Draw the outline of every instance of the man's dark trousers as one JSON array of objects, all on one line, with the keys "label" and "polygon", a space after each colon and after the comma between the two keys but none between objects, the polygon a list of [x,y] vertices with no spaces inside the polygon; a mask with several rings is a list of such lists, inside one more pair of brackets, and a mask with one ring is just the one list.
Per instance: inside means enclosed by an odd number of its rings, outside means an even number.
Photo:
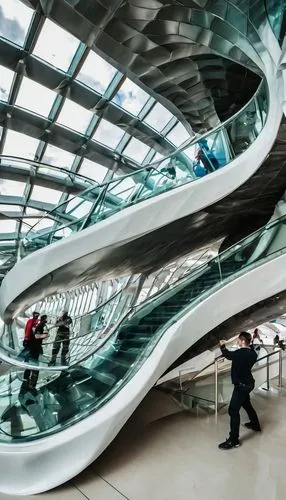
[{"label": "man's dark trousers", "polygon": [[239,412],[242,406],[248,415],[250,421],[254,428],[260,428],[258,417],[251,403],[250,398],[250,393],[254,388],[254,384],[243,384],[239,384],[234,386],[234,388],[231,399],[229,407],[228,412],[230,416],[230,438],[233,443],[237,442],[239,438],[240,416]]}]

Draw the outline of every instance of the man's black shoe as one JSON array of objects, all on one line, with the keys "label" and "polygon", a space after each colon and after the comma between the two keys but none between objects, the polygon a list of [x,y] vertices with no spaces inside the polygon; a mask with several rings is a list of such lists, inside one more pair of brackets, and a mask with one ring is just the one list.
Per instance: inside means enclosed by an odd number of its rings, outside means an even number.
[{"label": "man's black shoe", "polygon": [[255,426],[257,425],[252,424],[252,422],[248,422],[243,425],[248,429],[250,429],[256,432],[261,432],[261,427],[259,426]]},{"label": "man's black shoe", "polygon": [[241,445],[240,441],[232,442],[230,438],[229,438],[224,442],[223,442],[218,445],[219,449],[228,450],[230,449],[239,447]]}]

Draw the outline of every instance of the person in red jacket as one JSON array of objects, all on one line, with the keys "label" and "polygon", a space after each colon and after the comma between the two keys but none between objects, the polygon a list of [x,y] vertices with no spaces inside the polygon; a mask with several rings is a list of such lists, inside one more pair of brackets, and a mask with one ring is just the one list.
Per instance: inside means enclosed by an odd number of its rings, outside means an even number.
[{"label": "person in red jacket", "polygon": [[29,319],[26,324],[25,329],[25,334],[23,342],[23,346],[25,347],[29,347],[29,340],[30,342],[32,336],[32,332],[37,326],[39,322],[39,313],[36,311],[35,310],[32,314],[32,318]]}]

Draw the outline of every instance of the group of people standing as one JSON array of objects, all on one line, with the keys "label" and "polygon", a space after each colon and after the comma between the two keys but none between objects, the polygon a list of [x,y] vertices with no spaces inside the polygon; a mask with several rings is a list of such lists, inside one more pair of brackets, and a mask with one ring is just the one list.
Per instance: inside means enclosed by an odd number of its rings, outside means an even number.
[{"label": "group of people standing", "polygon": [[[40,316],[40,312],[34,311],[31,318],[27,322],[25,328],[25,333],[23,343],[24,348],[28,351],[28,360],[38,361],[39,357],[43,352],[42,342],[50,335],[47,326],[48,318],[46,314]],[[70,328],[72,324],[72,320],[67,311],[64,311],[55,324],[57,331],[52,350],[52,355],[48,366],[54,366],[59,352],[61,349],[61,365],[67,365],[67,356],[69,351],[70,337]],[[28,383],[30,386],[35,387],[38,379],[38,371],[27,369],[24,373],[24,381]]]}]

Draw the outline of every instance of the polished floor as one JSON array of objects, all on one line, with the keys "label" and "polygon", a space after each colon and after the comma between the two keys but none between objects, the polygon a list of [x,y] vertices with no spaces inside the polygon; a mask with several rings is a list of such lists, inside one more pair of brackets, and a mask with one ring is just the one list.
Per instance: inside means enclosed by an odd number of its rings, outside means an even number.
[{"label": "polished floor", "polygon": [[217,426],[213,415],[207,415],[201,411],[198,415],[188,412],[177,412],[177,407],[166,395],[154,390],[148,395],[116,439],[101,457],[85,471],[65,485],[50,492],[34,496],[18,497],[8,496],[0,493],[0,500],[9,500],[19,498],[34,500],[126,500],[230,500],[280,500],[285,499],[286,485],[285,467],[286,409],[286,380],[284,380],[285,389],[279,390],[274,382],[269,392],[259,389],[252,399],[259,413],[263,427],[263,433],[258,435],[243,428],[241,434],[242,444],[240,448],[228,451],[218,450],[217,445],[228,434],[228,417],[226,413],[219,416]]}]

